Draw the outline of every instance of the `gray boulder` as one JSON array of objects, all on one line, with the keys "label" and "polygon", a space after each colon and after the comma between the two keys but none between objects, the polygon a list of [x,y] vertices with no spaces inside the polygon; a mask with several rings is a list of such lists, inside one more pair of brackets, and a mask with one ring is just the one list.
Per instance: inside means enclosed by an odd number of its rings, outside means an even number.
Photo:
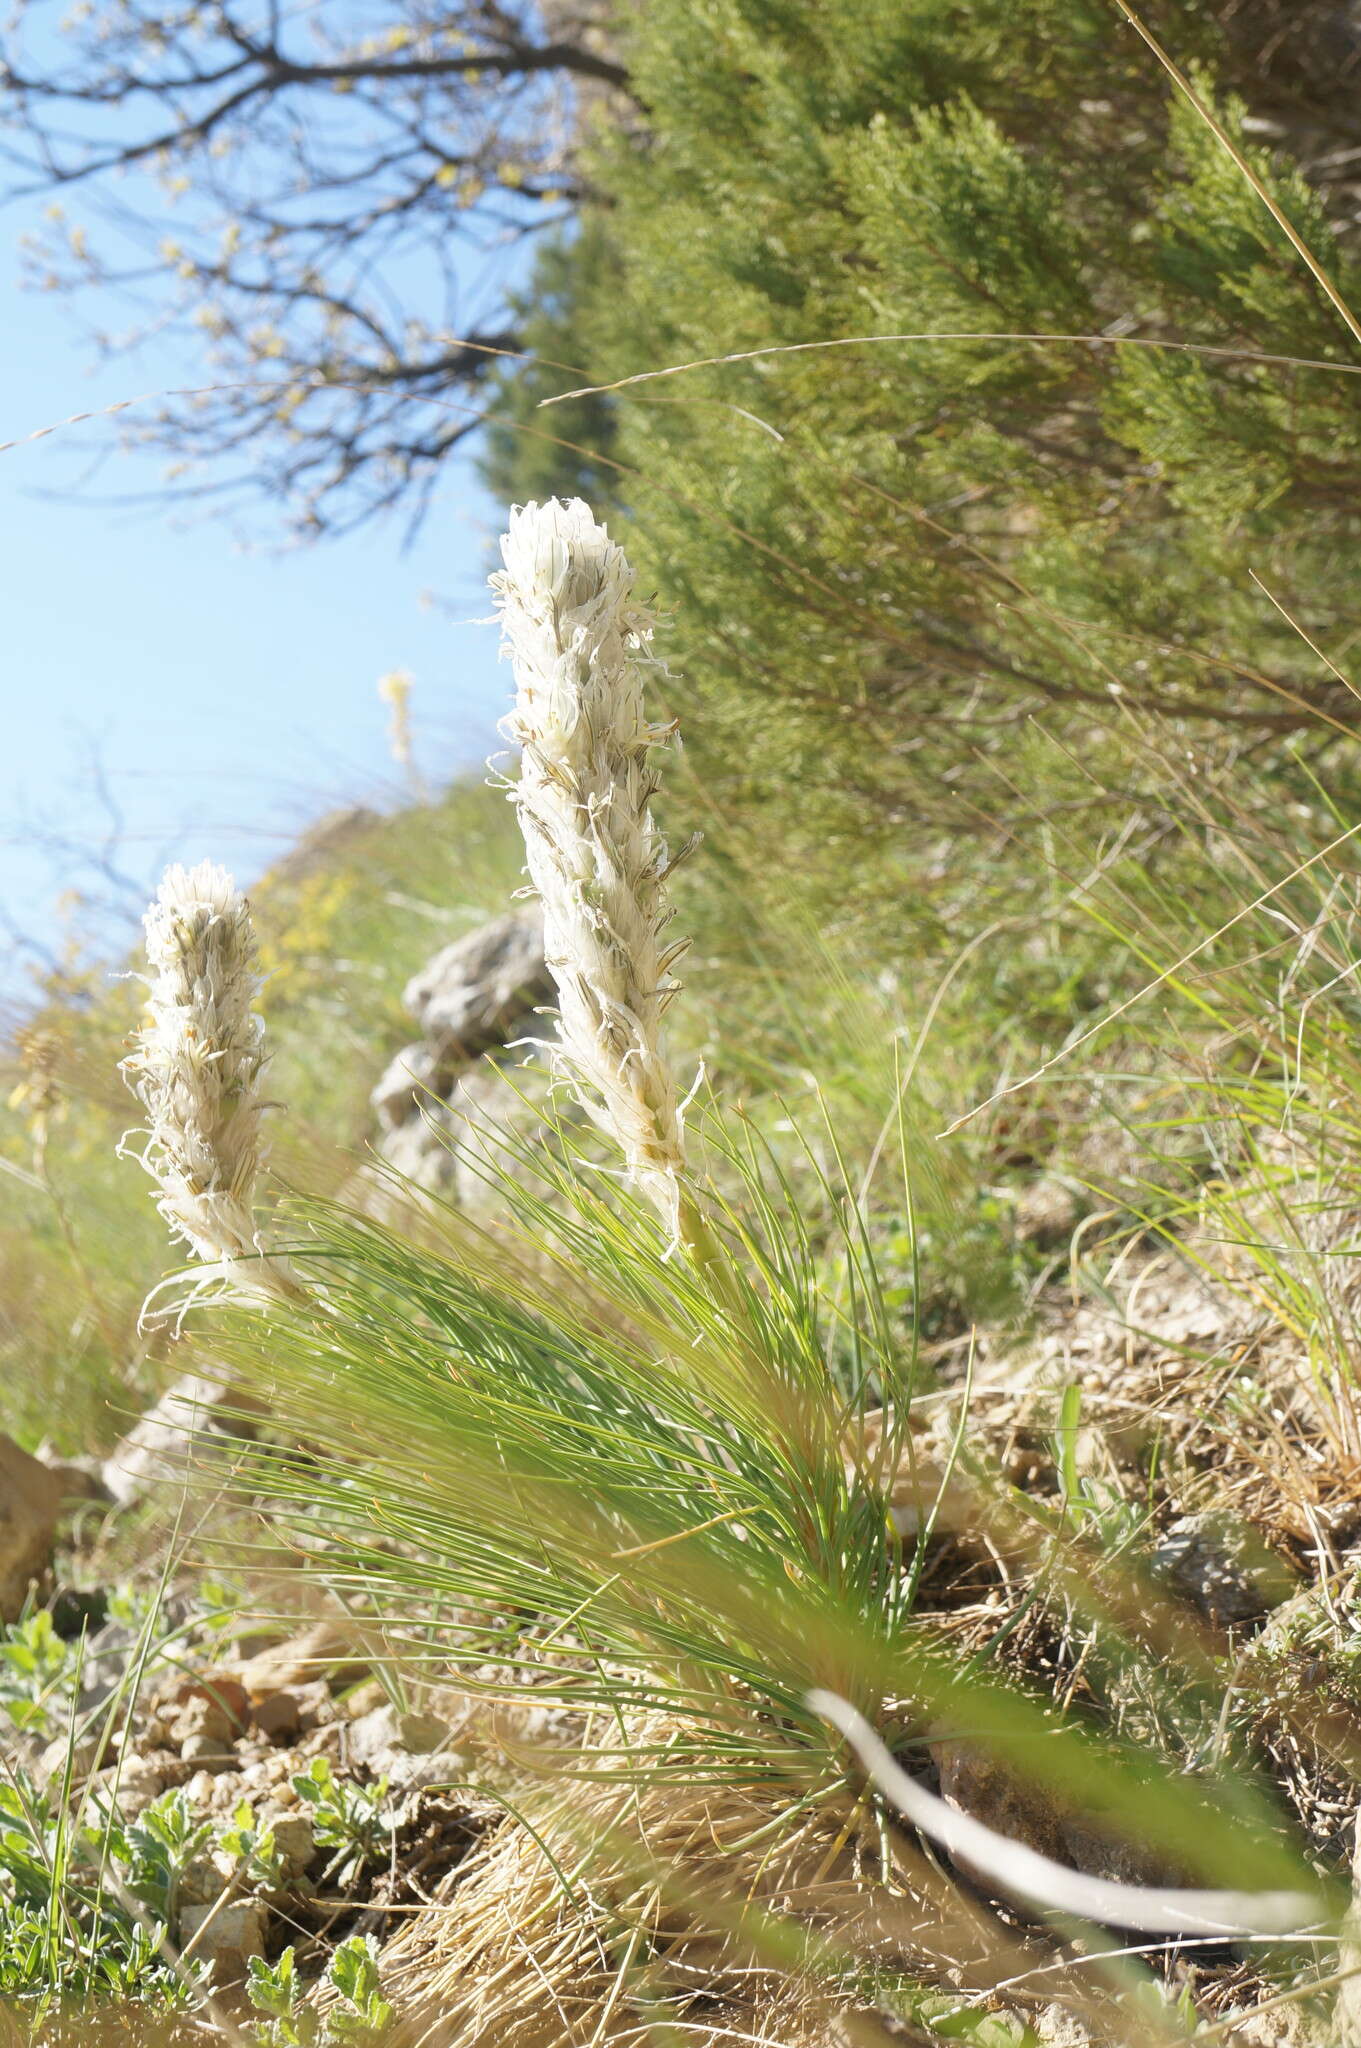
[{"label": "gray boulder", "polygon": [[555,1142],[554,1125],[545,1114],[550,1081],[543,1071],[485,1057],[450,1084],[447,1100],[427,1101],[410,1121],[389,1130],[379,1142],[379,1155],[405,1179],[468,1210],[484,1210],[495,1201],[503,1177],[522,1180],[533,1177],[518,1149],[528,1145],[530,1156]]},{"label": "gray boulder", "polygon": [[432,1100],[446,1093],[454,1077],[448,1061],[423,1039],[405,1047],[394,1057],[370,1096],[371,1103],[385,1131],[393,1131],[412,1121],[420,1110],[431,1107]]},{"label": "gray boulder", "polygon": [[[403,1182],[467,1209],[486,1209],[505,1173],[523,1174],[516,1146],[551,1143],[551,1120],[545,1115],[546,1076],[518,1065],[513,1041],[536,1033],[535,1009],[553,999],[553,983],[544,959],[542,913],[535,907],[500,917],[437,954],[407,985],[403,1000],[421,1028],[422,1037],[396,1054],[370,1097],[381,1127],[377,1153]],[[409,1205],[410,1196],[380,1170],[365,1169],[354,1192],[368,1212],[395,1221]]]},{"label": "gray boulder", "polygon": [[159,1484],[184,1484],[205,1457],[255,1433],[249,1417],[263,1415],[264,1409],[226,1381],[206,1374],[193,1372],[183,1375],[128,1432],[104,1462],[101,1475],[104,1486],[115,1501],[125,1505]]},{"label": "gray boulder", "polygon": [[426,1044],[451,1074],[485,1052],[505,1045],[536,1006],[552,999],[553,984],[544,959],[542,915],[537,909],[502,916],[438,953],[407,985],[403,1000],[419,1024]]},{"label": "gray boulder", "polygon": [[[426,1105],[419,1116],[386,1131],[377,1146],[379,1158],[402,1179],[431,1194],[447,1197],[453,1193],[456,1175],[455,1145],[447,1105],[440,1103]],[[373,1214],[394,1220],[401,1215],[402,1204],[388,1177],[369,1169],[364,1175],[366,1208]]]},{"label": "gray boulder", "polygon": [[1153,1570],[1180,1596],[1189,1600],[1207,1620],[1224,1629],[1258,1623],[1269,1610],[1282,1604],[1296,1588],[1285,1567],[1246,1526],[1238,1526],[1225,1518],[1201,1513],[1180,1518],[1171,1525],[1152,1554]]}]

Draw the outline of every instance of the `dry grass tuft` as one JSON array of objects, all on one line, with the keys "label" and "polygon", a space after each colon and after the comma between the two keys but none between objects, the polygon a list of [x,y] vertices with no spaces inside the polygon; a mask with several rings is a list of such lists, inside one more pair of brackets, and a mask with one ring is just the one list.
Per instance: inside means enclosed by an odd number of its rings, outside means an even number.
[{"label": "dry grass tuft", "polygon": [[[842,1918],[855,1898],[854,1869],[860,1851],[826,1804],[787,1826],[770,1792],[667,1784],[664,1765],[641,1786],[608,1778],[570,1790],[527,1786],[522,1816],[508,1817],[462,1865],[443,1899],[384,1950],[384,1986],[409,2018],[410,2038],[434,2048],[550,2048],[667,2038],[662,2017],[685,2041],[823,2042],[838,2005],[814,1969],[762,1959],[756,1921],[773,1912],[815,1925]],[[732,1918],[728,1928],[716,1932],[713,1907],[720,1896]],[[662,1732],[652,1725],[633,1732],[651,1749]]]}]

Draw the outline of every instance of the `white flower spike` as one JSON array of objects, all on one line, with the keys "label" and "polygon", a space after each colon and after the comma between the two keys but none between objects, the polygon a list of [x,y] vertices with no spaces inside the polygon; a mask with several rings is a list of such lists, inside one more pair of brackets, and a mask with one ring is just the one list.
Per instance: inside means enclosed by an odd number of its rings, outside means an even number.
[{"label": "white flower spike", "polygon": [[224,868],[205,862],[193,868],[169,867],[144,920],[148,966],[148,1018],[121,1070],[147,1112],[146,1143],[140,1161],[158,1185],[157,1205],[172,1230],[214,1274],[249,1296],[295,1291],[285,1272],[261,1252],[254,1218],[254,1195],[262,1160],[260,1079],[266,1060],[263,1022],[253,1007],[260,987],[255,938],[248,903]]},{"label": "white flower spike", "polygon": [[516,507],[501,545],[504,569],[491,578],[516,682],[516,704],[501,729],[522,751],[515,793],[531,880],[543,904],[547,958],[559,992],[557,1060],[591,1117],[620,1144],[631,1178],[656,1206],[676,1240],[681,1235],[684,1155],[676,1087],[662,1047],[662,1018],[676,986],[668,974],[685,945],[666,942],[668,855],[649,808],[657,786],[649,751],[674,738],[675,729],[647,723],[645,683],[662,669],[650,652],[652,620],[632,599],[633,576],[627,558],[581,500]]}]

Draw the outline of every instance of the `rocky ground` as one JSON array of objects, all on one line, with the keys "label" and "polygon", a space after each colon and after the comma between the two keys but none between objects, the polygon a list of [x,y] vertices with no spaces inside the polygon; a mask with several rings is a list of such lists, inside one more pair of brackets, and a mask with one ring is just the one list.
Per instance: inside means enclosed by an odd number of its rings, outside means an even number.
[{"label": "rocky ground", "polygon": [[[87,1842],[108,1859],[113,1894],[135,1914],[166,1929],[170,1953],[197,1983],[220,1992],[241,1987],[253,1958],[272,1963],[291,1947],[302,1978],[319,1978],[339,1945],[356,1936],[387,1937],[395,1915],[421,1905],[485,1827],[493,1808],[465,1788],[470,1759],[458,1745],[461,1703],[430,1697],[418,1708],[377,1678],[353,1631],[337,1620],[315,1620],[284,1631],[241,1622],[227,1589],[196,1573],[178,1574],[167,1587],[96,1587],[103,1507],[83,1496],[75,1516],[62,1515],[57,1548],[26,1610],[0,1634],[0,1783],[19,1788],[37,1838],[65,1812]],[[20,1843],[0,1830],[0,1902],[21,1895]]]},{"label": "rocky ground", "polygon": [[[186,1565],[173,1504],[220,1465],[251,1420],[210,1375],[183,1377],[103,1461],[65,1461],[0,1440],[0,1923],[0,1999],[33,1997],[19,1951],[42,1973],[42,1902],[67,1844],[80,1937],[111,1914],[126,1950],[139,1928],[164,1960],[161,1995],[219,2034],[248,2025],[264,2048],[377,2038],[396,2008],[453,2048],[641,2041],[639,2010],[621,1991],[639,1928],[698,2042],[742,2039],[795,2048],[963,2035],[987,2043],[1131,2041],[1128,2002],[1082,1973],[1080,1945],[1041,1930],[904,1830],[888,1841],[851,1818],[799,1827],[739,1865],[713,1859],[720,1838],[765,1840],[771,1817],[754,1795],[660,1791],[648,1802],[599,1784],[543,1810],[498,1730],[454,1682],[413,1686],[339,1609],[262,1622],[279,1586]],[[1348,1399],[1302,1373],[1298,1346],[1229,1275],[1210,1281],[1175,1247],[1134,1246],[1045,1292],[1030,1338],[960,1336],[934,1348],[909,1463],[887,1479],[894,1522],[905,1539],[934,1517],[917,1605],[949,1639],[1190,1772],[1230,1740],[1255,1761],[1316,1874],[1345,1882],[1351,1863],[1361,1742],[1361,1469]],[[483,1110],[532,1126],[535,1112],[508,1067],[546,989],[534,923],[514,916],[443,952],[407,993],[422,1036],[396,1058],[374,1094],[385,1158],[446,1198],[479,1200]],[[911,2011],[821,1995],[811,1974],[746,1961],[625,1871],[576,1881],[583,1824],[606,1832],[626,1813],[698,1891],[714,1882],[807,1925],[841,1930],[916,1971],[923,1991]],[[1308,1988],[1319,1958],[1177,1942],[1145,1945],[1149,1967],[1224,2039],[1253,2045],[1341,2040]],[[912,1765],[952,1803],[1070,1867],[1130,1881],[1178,1879],[995,1771],[964,1741],[931,1738]],[[865,1898],[888,1890],[900,1920],[864,1933]],[[1120,1654],[1092,1617],[1093,1598],[1121,1617]]]}]

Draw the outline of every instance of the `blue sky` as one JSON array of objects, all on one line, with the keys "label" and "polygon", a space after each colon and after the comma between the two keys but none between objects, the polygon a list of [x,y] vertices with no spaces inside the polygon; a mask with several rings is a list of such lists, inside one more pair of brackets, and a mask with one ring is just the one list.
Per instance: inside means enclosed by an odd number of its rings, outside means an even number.
[{"label": "blue sky", "polygon": [[[68,500],[99,441],[117,443],[116,421],[76,429],[0,455],[0,653],[6,740],[0,764],[0,1002],[11,1007],[30,984],[25,951],[7,935],[14,930],[51,945],[62,930],[56,903],[64,884],[80,884],[80,854],[53,845],[98,850],[110,822],[90,764],[98,760],[123,821],[118,864],[150,882],[164,858],[223,858],[247,881],[312,818],[342,801],[393,801],[395,789],[376,681],[394,667],[411,670],[418,765],[431,780],[487,755],[508,682],[487,624],[485,567],[499,512],[458,459],[418,543],[403,556],[398,527],[380,527],[300,553],[244,552],[225,523],[191,510],[107,507]],[[91,367],[69,304],[17,289],[17,235],[26,224],[13,213],[0,217],[0,442],[148,389],[202,380],[202,365],[188,355]],[[159,472],[149,459],[115,456],[89,488],[90,495],[147,489]]]}]

